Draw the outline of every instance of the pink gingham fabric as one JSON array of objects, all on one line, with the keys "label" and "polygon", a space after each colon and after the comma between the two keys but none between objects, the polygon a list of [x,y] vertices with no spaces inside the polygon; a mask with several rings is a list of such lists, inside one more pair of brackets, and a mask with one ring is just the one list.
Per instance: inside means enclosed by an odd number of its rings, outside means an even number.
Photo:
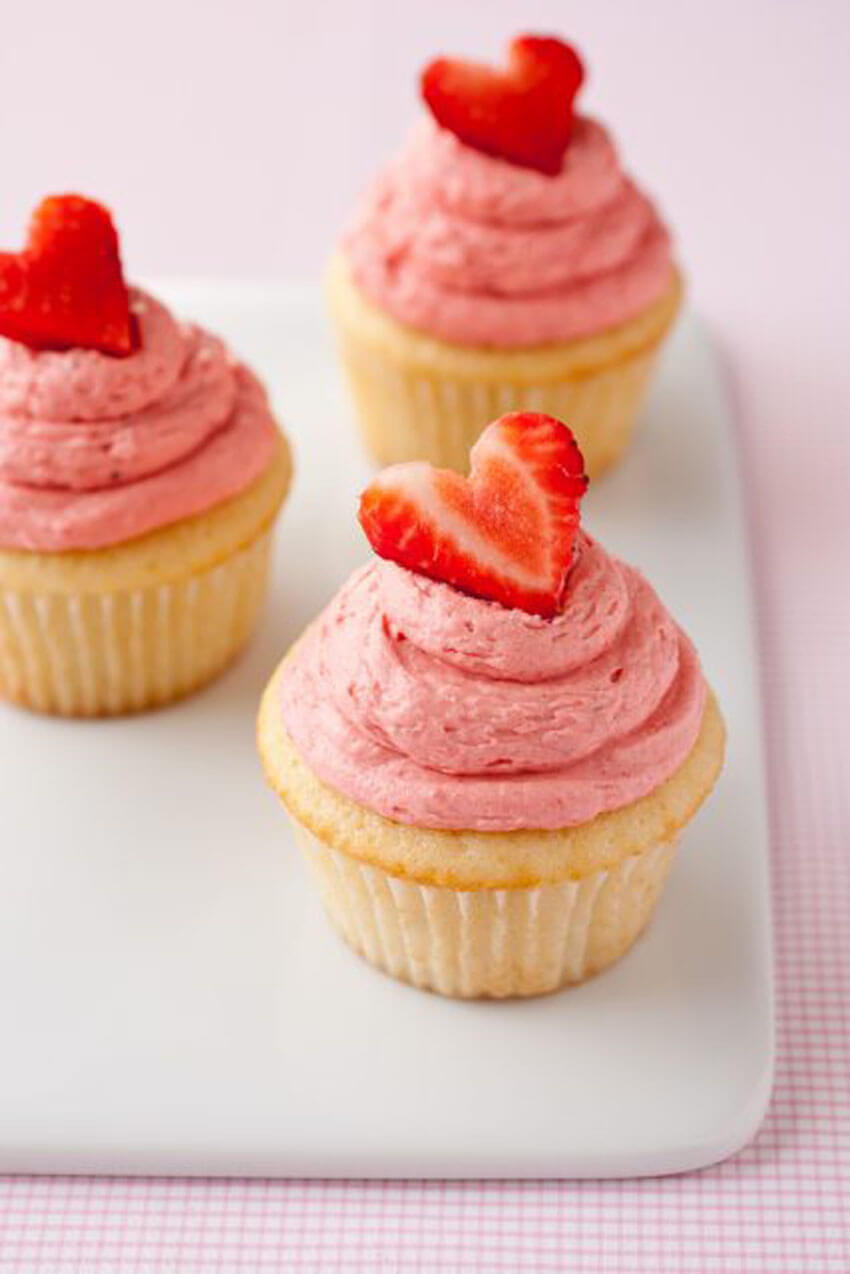
[{"label": "pink gingham fabric", "polygon": [[[773,889],[777,951],[778,1053],[775,1092],[765,1124],[754,1142],[730,1161],[703,1172],[657,1180],[571,1183],[376,1183],[57,1178],[0,1180],[0,1274],[259,1274],[270,1271],[402,1274],[571,1271],[577,1274],[846,1274],[850,1269],[850,598],[850,445],[828,389],[850,388],[838,349],[826,363],[803,444],[801,430],[782,427],[789,414],[765,412],[765,398],[779,402],[784,381],[754,393],[752,380],[736,375],[754,543],[754,574],[759,605],[773,832]],[[743,362],[751,368],[775,359],[777,335],[769,326]],[[742,366],[740,350],[730,361],[734,375]]]}]

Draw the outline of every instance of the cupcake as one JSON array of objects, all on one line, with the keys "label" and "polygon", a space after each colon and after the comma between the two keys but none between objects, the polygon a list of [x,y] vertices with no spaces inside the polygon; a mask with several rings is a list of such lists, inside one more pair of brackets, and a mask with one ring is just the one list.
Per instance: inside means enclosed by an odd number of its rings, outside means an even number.
[{"label": "cupcake", "polygon": [[624,955],[650,919],[673,861],[680,832],[709,793],[722,766],[725,727],[692,645],[639,572],[616,559],[579,527],[578,505],[586,484],[579,451],[567,427],[543,414],[513,413],[487,427],[473,449],[470,478],[413,461],[383,471],[362,496],[360,520],[378,556],[353,575],[279,665],[264,694],[257,723],[259,748],[267,779],[285,805],[334,925],[355,950],[390,975],[449,996],[530,996],[582,981]]},{"label": "cupcake", "polygon": [[402,150],[374,182],[328,268],[328,297],[368,451],[383,465],[419,458],[462,471],[484,421],[508,410],[538,410],[569,420],[592,476],[614,463],[626,447],[661,344],[679,308],[682,287],[667,232],[651,202],[623,172],[611,138],[601,123],[572,111],[584,75],[576,52],[557,39],[526,36],[513,41],[507,72],[441,59],[429,65],[421,80],[428,114],[417,123]]},{"label": "cupcake", "polygon": [[290,454],[259,382],[214,335],[180,322],[155,298],[124,283],[116,233],[106,209],[77,196],[46,198],[33,217],[27,247],[19,254],[0,254],[0,695],[39,711],[79,717],[123,713],[166,703],[199,687],[222,670],[248,640],[264,595],[272,527],[290,481]]}]

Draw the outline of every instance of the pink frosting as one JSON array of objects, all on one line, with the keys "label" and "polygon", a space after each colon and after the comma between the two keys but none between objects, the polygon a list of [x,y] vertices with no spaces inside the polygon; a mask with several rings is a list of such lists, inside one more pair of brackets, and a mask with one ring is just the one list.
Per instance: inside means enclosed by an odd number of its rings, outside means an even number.
[{"label": "pink frosting", "polygon": [[465,345],[520,347],[578,338],[624,322],[657,299],[669,284],[672,266],[668,236],[651,203],[622,172],[611,140],[599,123],[579,117],[560,175],[552,177],[486,155],[469,147],[428,118],[422,120],[399,157],[376,179],[343,243],[355,282],[367,297],[399,321],[435,337]]},{"label": "pink frosting", "polygon": [[488,831],[572,826],[629,803],[652,791],[676,770],[695,743],[707,692],[695,651],[642,576],[582,534],[563,613],[550,621],[472,597],[378,559],[354,574],[307,633],[283,671],[282,719],[295,745],[316,774],[347,797],[396,821],[426,827]]},{"label": "pink frosting", "polygon": [[264,391],[256,378],[230,355],[221,341],[198,327],[179,324],[162,304],[136,289],[130,293],[141,346],[130,357],[119,360],[91,350],[37,351],[0,337],[0,546],[45,551],[93,549],[121,542],[205,510],[241,491],[263,472],[273,454],[279,436]]}]

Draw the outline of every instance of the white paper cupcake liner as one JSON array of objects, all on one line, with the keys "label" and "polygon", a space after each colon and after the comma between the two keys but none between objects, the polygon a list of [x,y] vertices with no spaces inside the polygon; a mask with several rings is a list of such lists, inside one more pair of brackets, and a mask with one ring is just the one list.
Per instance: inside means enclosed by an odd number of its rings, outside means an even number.
[{"label": "white paper cupcake liner", "polygon": [[295,821],[298,842],[318,884],[329,917],[347,942],[371,964],[406,982],[453,997],[497,997],[538,995],[580,982],[614,962],[628,950],[651,917],[675,856],[675,841],[627,857],[614,867],[574,880],[528,888],[456,890],[398,878],[328,846]]},{"label": "white paper cupcake liner", "polygon": [[623,324],[582,339],[507,350],[468,347],[437,340],[403,326],[366,299],[354,282],[343,252],[333,255],[327,273],[327,296],[366,446],[376,461],[385,464],[421,459],[466,473],[470,449],[488,423],[509,411],[538,411],[564,419],[575,434],[589,474],[593,477],[617,461],[627,445],[649,383],[655,360],[681,302],[682,279],[674,270],[668,289],[651,306]]},{"label": "white paper cupcake liner", "polygon": [[238,653],[251,633],[266,589],[271,530],[267,528],[253,541],[212,568],[165,583],[131,590],[71,595],[0,588],[0,694],[39,711],[72,716],[110,715],[141,710],[179,698],[211,679]]},{"label": "white paper cupcake liner", "polygon": [[367,449],[381,465],[417,459],[467,472],[470,451],[483,428],[491,421],[510,411],[538,411],[566,420],[575,435],[590,475],[596,475],[615,462],[627,446],[657,358],[656,348],[633,355],[609,367],[579,377],[541,383],[452,379],[448,372],[427,374],[417,368],[395,363],[385,351],[361,343],[347,332],[342,341],[342,353]]}]

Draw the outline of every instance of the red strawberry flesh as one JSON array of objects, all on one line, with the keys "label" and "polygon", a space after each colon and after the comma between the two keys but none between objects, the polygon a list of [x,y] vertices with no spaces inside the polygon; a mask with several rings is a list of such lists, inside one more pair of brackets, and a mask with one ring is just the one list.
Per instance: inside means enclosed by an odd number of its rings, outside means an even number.
[{"label": "red strawberry flesh", "polygon": [[552,176],[560,172],[573,129],[573,103],[584,77],[583,66],[573,47],[555,38],[527,35],[516,38],[510,46],[508,66],[505,70],[443,57],[432,62],[424,71],[421,82],[422,96],[438,123],[456,135],[465,144],[484,153]]},{"label": "red strawberry flesh", "polygon": [[0,253],[0,335],[38,350],[80,348],[97,350],[108,355],[123,356],[133,352],[134,334],[127,288],[123,277],[117,233],[107,210],[95,202],[74,194],[47,197],[34,212],[25,248],[19,253]]},{"label": "red strawberry flesh", "polygon": [[472,451],[469,478],[419,462],[393,466],[380,473],[361,496],[359,520],[376,553],[415,572],[444,582],[465,592],[548,618],[560,611],[579,522],[579,502],[587,487],[581,454],[569,429],[555,418],[537,413],[521,412],[508,414],[485,429]]}]

